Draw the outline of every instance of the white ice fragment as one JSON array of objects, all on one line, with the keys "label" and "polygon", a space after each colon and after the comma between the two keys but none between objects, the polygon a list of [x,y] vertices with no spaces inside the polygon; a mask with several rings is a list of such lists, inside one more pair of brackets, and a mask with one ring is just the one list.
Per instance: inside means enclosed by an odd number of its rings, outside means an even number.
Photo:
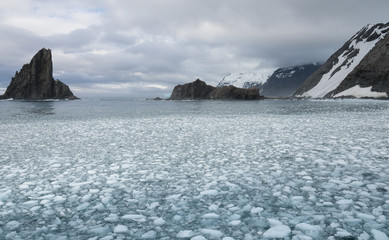
[{"label": "white ice fragment", "polygon": [[12,191],[9,189],[5,190],[1,189],[3,190],[0,190],[0,201],[4,201],[8,200],[10,195],[11,195]]},{"label": "white ice fragment", "polygon": [[222,240],[234,240],[234,238],[230,237],[223,237]]},{"label": "white ice fragment", "polygon": [[145,216],[141,215],[131,214],[127,214],[129,215],[125,215],[121,217],[124,220],[131,220],[137,222],[145,222],[146,220]]},{"label": "white ice fragment", "polygon": [[255,207],[251,209],[250,212],[252,214],[260,214],[264,209],[260,207]]},{"label": "white ice fragment", "polygon": [[118,222],[119,220],[119,218],[117,214],[111,214],[107,217],[103,219],[107,222]]},{"label": "white ice fragment", "polygon": [[208,240],[206,238],[200,235],[193,237],[189,240]]},{"label": "white ice fragment", "polygon": [[173,195],[172,195],[168,197],[166,197],[166,200],[171,201],[178,200],[181,196],[181,194],[175,194]]},{"label": "white ice fragment", "polygon": [[152,210],[153,209],[154,209],[160,205],[158,202],[154,202],[150,204],[148,208]]},{"label": "white ice fragment", "polygon": [[200,229],[200,232],[205,235],[209,237],[210,238],[221,238],[223,235],[223,233],[217,230],[211,229],[207,229],[203,228],[205,229]]},{"label": "white ice fragment", "polygon": [[210,211],[217,211],[219,208],[219,206],[215,204],[210,205],[208,208]]},{"label": "white ice fragment", "polygon": [[109,227],[105,226],[99,226],[97,227],[92,228],[88,231],[91,233],[95,235],[103,236],[107,234],[110,230],[109,231]]},{"label": "white ice fragment", "polygon": [[389,240],[389,238],[384,232],[374,229],[372,229],[371,232],[372,233],[375,240]]},{"label": "white ice fragment", "polygon": [[357,215],[357,217],[366,221],[370,221],[375,220],[375,216],[368,214],[360,213],[355,214]]},{"label": "white ice fragment", "polygon": [[321,235],[323,230],[320,226],[316,225],[312,225],[307,223],[300,223],[295,226],[295,229],[302,231],[304,234],[309,236],[313,238],[314,239],[319,239]]},{"label": "white ice fragment", "polygon": [[18,229],[20,224],[16,221],[11,221],[7,223],[5,227],[11,231]]},{"label": "white ice fragment", "polygon": [[272,227],[279,225],[283,225],[284,224],[280,221],[275,219],[269,219],[271,218],[267,219],[268,222],[271,227]]},{"label": "white ice fragment", "polygon": [[176,234],[176,238],[190,238],[194,236],[195,234],[195,232],[191,230],[183,230],[181,231]]},{"label": "white ice fragment", "polygon": [[36,200],[29,200],[31,201],[27,201],[23,203],[22,204],[22,205],[28,207],[32,207],[38,205],[38,201]]},{"label": "white ice fragment", "polygon": [[292,240],[313,240],[313,238],[302,234],[299,234],[294,236],[293,235]]},{"label": "white ice fragment", "polygon": [[241,221],[239,220],[236,220],[229,222],[229,225],[232,226],[237,226],[241,224]]},{"label": "white ice fragment", "polygon": [[340,199],[342,200],[338,200],[336,203],[339,205],[349,205],[353,203],[353,200],[349,199]]},{"label": "white ice fragment", "polygon": [[152,230],[149,231],[145,233],[141,236],[141,239],[155,239],[157,235],[156,231]]},{"label": "white ice fragment", "polygon": [[55,203],[60,204],[65,202],[66,200],[66,198],[62,196],[57,196],[53,198],[53,203]]},{"label": "white ice fragment", "polygon": [[76,210],[79,211],[83,211],[88,208],[90,204],[87,202],[83,203],[81,205],[77,206]]},{"label": "white ice fragment", "polygon": [[127,226],[122,225],[118,225],[114,228],[114,232],[117,233],[121,234],[123,233],[127,233],[129,231]]},{"label": "white ice fragment", "polygon": [[337,230],[336,234],[333,236],[341,238],[345,237],[349,237],[353,235],[352,234],[345,230],[341,228],[337,228],[336,230]]},{"label": "white ice fragment", "polygon": [[164,225],[165,224],[165,220],[162,218],[158,218],[154,220],[154,225],[159,226]]},{"label": "white ice fragment", "polygon": [[218,191],[216,190],[207,190],[200,192],[200,195],[209,195],[214,196],[218,194]]},{"label": "white ice fragment", "polygon": [[288,226],[284,225],[277,225],[273,227],[272,227],[265,232],[264,231],[263,237],[266,238],[287,238],[291,234],[291,230]]},{"label": "white ice fragment", "polygon": [[203,215],[203,218],[210,219],[214,219],[219,218],[219,215],[214,213],[207,213]]}]

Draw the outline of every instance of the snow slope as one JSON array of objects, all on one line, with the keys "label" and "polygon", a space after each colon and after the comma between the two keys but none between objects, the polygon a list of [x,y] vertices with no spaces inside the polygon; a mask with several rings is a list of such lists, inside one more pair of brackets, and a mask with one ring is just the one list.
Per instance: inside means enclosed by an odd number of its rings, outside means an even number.
[{"label": "snow slope", "polygon": [[[326,74],[322,75],[321,79],[314,87],[300,95],[302,97],[322,98],[324,97],[336,89],[342,82],[359,64],[362,60],[373,48],[376,44],[386,36],[389,26],[386,26],[380,29],[380,25],[367,25],[350,39],[347,47],[343,46],[344,51],[332,62],[333,66]],[[368,94],[372,97],[374,95]],[[361,91],[357,92],[361,94]],[[380,96],[383,94],[377,94]]]},{"label": "snow slope", "polygon": [[227,86],[232,85],[239,88],[247,88],[255,86],[262,86],[269,78],[274,72],[276,69],[269,68],[267,69],[262,69],[257,71],[249,72],[232,73],[225,77],[223,79],[217,86],[218,87]]}]

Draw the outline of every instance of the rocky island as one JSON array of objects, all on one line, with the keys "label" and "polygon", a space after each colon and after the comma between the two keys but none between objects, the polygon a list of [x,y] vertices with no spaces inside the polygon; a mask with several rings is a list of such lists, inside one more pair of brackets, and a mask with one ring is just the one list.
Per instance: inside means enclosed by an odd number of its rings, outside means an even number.
[{"label": "rocky island", "polygon": [[259,94],[259,88],[256,87],[248,89],[239,88],[232,86],[215,87],[208,85],[203,81],[198,79],[193,82],[182,85],[177,85],[174,89],[169,100],[189,100],[212,99],[239,100],[258,100],[265,98]]},{"label": "rocky island", "polygon": [[0,99],[6,99],[10,98],[24,100],[34,100],[57,99],[64,99],[73,100],[78,99],[71,91],[67,85],[60,81],[53,78],[53,68],[51,50],[43,48],[38,52],[35,55],[32,59],[29,64],[25,64],[20,71],[15,74],[6,90],[5,94],[0,95]]}]

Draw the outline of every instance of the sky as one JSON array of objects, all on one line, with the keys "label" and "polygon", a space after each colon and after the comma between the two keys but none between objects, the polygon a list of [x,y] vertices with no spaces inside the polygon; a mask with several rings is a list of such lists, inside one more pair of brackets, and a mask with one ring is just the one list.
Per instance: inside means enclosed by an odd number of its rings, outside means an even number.
[{"label": "sky", "polygon": [[234,72],[248,72],[269,68],[285,67],[300,64],[324,62],[354,34],[369,23],[389,22],[389,0],[187,0],[18,0],[0,1],[0,93],[4,92],[14,74],[42,48],[52,49],[54,78],[59,79],[68,85],[76,96],[83,98],[94,97],[164,97],[170,94],[175,85],[187,83],[199,78],[214,86],[228,74]]}]

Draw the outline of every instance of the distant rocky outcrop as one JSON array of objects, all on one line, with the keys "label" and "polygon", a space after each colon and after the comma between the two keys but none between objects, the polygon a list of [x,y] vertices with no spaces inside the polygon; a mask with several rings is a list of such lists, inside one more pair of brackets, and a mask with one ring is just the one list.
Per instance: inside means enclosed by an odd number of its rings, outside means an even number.
[{"label": "distant rocky outcrop", "polygon": [[388,98],[389,94],[389,23],[382,24],[368,25],[360,30],[337,51],[313,74],[306,80],[296,92],[295,96],[299,97],[322,98],[354,97],[359,98]]},{"label": "distant rocky outcrop", "polygon": [[67,85],[58,80],[54,80],[53,75],[52,59],[51,50],[43,48],[34,56],[29,64],[25,64],[20,71],[16,73],[6,91],[0,98],[3,99],[13,98],[14,99],[33,100],[56,99],[67,99],[71,100],[78,99],[71,91]]},{"label": "distant rocky outcrop", "polygon": [[177,85],[174,89],[171,95],[170,100],[189,100],[212,99],[239,100],[259,100],[264,98],[259,93],[259,88],[252,88],[248,89],[238,88],[233,86],[215,87],[208,85],[203,81],[197,79],[196,81],[182,85]]}]

